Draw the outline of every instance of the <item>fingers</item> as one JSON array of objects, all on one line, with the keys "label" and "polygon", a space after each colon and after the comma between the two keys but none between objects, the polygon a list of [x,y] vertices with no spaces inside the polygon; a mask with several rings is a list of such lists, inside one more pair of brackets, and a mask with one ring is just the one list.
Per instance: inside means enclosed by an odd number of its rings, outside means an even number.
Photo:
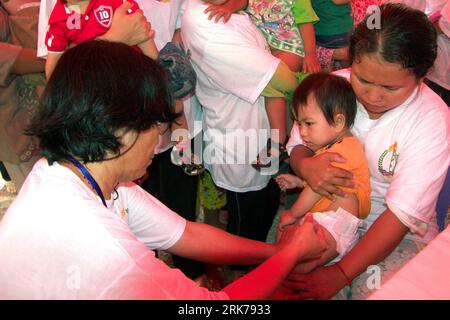
[{"label": "fingers", "polygon": [[115,13],[126,14],[129,8],[130,9],[133,5],[132,3],[128,1],[124,1],[116,10]]},{"label": "fingers", "polygon": [[209,13],[208,20],[212,20],[215,16],[214,22],[217,23],[220,19],[223,18],[225,24],[231,17],[231,12],[227,11],[229,10],[224,10],[222,6],[210,5],[204,10],[205,15]]},{"label": "fingers", "polygon": [[226,12],[224,15],[224,23],[227,23],[230,19],[232,15],[232,13],[230,12]]},{"label": "fingers", "polygon": [[324,152],[322,156],[330,162],[346,163],[346,159],[339,154],[338,153],[330,152]]}]

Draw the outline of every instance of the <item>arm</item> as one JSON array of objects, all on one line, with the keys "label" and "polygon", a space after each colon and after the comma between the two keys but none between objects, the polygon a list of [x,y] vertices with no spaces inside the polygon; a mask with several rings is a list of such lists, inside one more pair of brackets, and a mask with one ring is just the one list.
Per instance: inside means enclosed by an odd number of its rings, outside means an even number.
[{"label": "arm", "polygon": [[[286,210],[282,212],[280,216],[280,220],[278,230],[279,232],[283,232],[287,226],[296,222],[307,213],[311,210],[311,209],[322,197],[321,195],[316,193],[308,186],[306,186],[301,193],[291,208]],[[280,235],[277,231],[276,238],[278,242]]]},{"label": "arm", "polygon": [[31,73],[43,72],[45,68],[45,60],[36,57],[36,50],[31,48],[23,48],[20,53],[12,68],[12,73],[22,75],[26,74]]},{"label": "arm", "polygon": [[151,38],[153,30],[151,28],[145,17],[140,9],[131,14],[127,14],[127,10],[132,8],[133,4],[127,1],[118,7],[114,13],[112,23],[110,29],[104,34],[97,39],[109,41],[122,42],[130,46],[137,45]]},{"label": "arm", "polygon": [[307,72],[311,73],[320,72],[320,65],[317,59],[316,53],[315,42],[315,36],[314,27],[312,23],[304,23],[299,25],[299,30],[301,35],[304,48],[305,52],[305,55],[303,59],[302,70],[303,74]]},{"label": "arm", "polygon": [[306,186],[297,199],[293,205],[289,210],[290,211],[292,216],[298,219],[305,215],[305,214],[311,210],[311,209],[322,197],[320,194],[316,193],[308,186]]},{"label": "arm", "polygon": [[303,292],[297,294],[293,294],[290,298],[309,298],[328,299],[332,297],[347,284],[348,280],[353,279],[366,270],[368,266],[376,264],[383,260],[393,251],[408,232],[408,228],[388,209],[381,214],[381,215],[357,244],[341,261],[339,264],[345,274],[342,273],[336,265],[318,268],[306,275],[292,274],[289,279],[285,284],[289,287]]},{"label": "arm", "polygon": [[45,69],[46,79],[48,80],[50,77],[56,65],[62,54],[52,53],[48,53],[45,65]]},{"label": "arm", "polygon": [[270,297],[281,282],[299,260],[306,260],[317,256],[317,253],[321,253],[326,246],[324,240],[324,236],[321,230],[313,221],[311,216],[308,216],[303,224],[292,225],[284,232],[280,242],[285,244],[277,253],[255,269],[246,275],[240,278],[223,289],[228,294],[231,299],[262,299]]},{"label": "arm", "polygon": [[313,158],[312,156],[313,152],[303,145],[296,145],[291,153],[291,166],[295,173],[306,181],[313,191],[332,200],[334,195],[342,197],[346,197],[346,193],[337,187],[338,186],[354,188],[354,182],[351,180],[353,177],[352,173],[344,169],[339,168],[332,165],[332,162],[344,163],[345,159],[337,153],[331,153],[325,152]]},{"label": "arm", "polygon": [[220,229],[201,223],[187,221],[185,231],[178,242],[168,250],[171,253],[184,257],[205,262],[219,264],[258,264],[265,260],[276,252],[276,248],[274,245],[244,238],[235,236]]},{"label": "arm", "polygon": [[153,35],[149,40],[143,42],[138,45],[139,47],[145,55],[149,57],[153,60],[156,60],[158,56],[158,50],[154,41]]},{"label": "arm", "polygon": [[221,5],[209,4],[204,13],[209,15],[208,19],[210,20],[214,18],[216,23],[222,18],[224,19],[224,23],[228,22],[232,14],[241,10],[245,9],[248,5],[248,0],[229,0]]}]

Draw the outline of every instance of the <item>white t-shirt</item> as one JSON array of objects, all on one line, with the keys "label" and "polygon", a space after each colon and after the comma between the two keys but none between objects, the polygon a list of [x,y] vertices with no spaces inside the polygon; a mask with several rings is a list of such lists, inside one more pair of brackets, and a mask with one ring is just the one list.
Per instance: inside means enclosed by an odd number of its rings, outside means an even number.
[{"label": "white t-shirt", "polygon": [[167,249],[174,245],[184,232],[186,221],[133,183],[119,185],[117,189],[118,198],[107,201],[108,208],[104,207],[98,196],[88,189],[72,171],[56,163],[50,166],[44,158],[37,162],[16,199],[10,207],[0,224],[0,254],[1,258],[0,279],[0,299],[226,299],[227,295],[223,292],[215,293],[200,287],[177,269],[171,269],[163,262],[155,257],[154,252],[149,249]]},{"label": "white t-shirt", "polygon": [[198,77],[197,81],[196,94],[203,108],[203,124],[205,147],[203,157],[206,167],[211,173],[213,180],[220,187],[237,192],[243,192],[259,190],[267,186],[270,176],[262,175],[252,168],[250,164],[256,159],[258,148],[264,148],[270,129],[264,105],[264,99],[260,94],[272,77],[279,63],[279,59],[273,57],[267,49],[265,40],[246,14],[234,14],[226,24],[222,22],[216,23],[203,13],[207,6],[202,1],[196,0],[188,0],[185,13],[182,18],[182,36],[184,44],[191,51],[191,60]]},{"label": "white t-shirt", "polygon": [[[358,108],[352,132],[363,144],[371,175],[371,212],[366,220],[368,228],[387,207],[415,234],[414,240],[428,242],[437,234],[436,213],[435,209],[438,195],[442,187],[450,161],[450,113],[444,102],[429,88],[425,84],[421,84],[403,104],[385,113],[378,120],[371,120],[365,108],[358,102]],[[298,125],[295,123],[292,129],[288,147],[289,153],[295,145],[302,144]],[[350,75],[350,68],[335,73],[348,79]]]},{"label": "white t-shirt", "polygon": [[[171,41],[174,33],[176,29],[180,28],[181,22],[181,17],[183,13],[185,4],[185,0],[172,0],[168,2],[162,2],[154,0],[135,0],[142,10],[144,15],[150,23],[155,32],[155,42],[158,50],[162,49],[167,43]],[[40,8],[39,18],[37,56],[44,58],[47,56],[47,48],[45,44],[45,38],[48,27],[48,20],[51,14],[53,8],[57,0],[42,0]],[[195,126],[195,121],[202,122],[202,110],[197,98],[194,96],[184,101],[184,111],[189,127],[190,136],[193,137],[201,132],[201,126]],[[164,135],[159,137],[159,141],[155,149],[156,154],[162,153],[172,146],[170,132],[169,130]]]}]

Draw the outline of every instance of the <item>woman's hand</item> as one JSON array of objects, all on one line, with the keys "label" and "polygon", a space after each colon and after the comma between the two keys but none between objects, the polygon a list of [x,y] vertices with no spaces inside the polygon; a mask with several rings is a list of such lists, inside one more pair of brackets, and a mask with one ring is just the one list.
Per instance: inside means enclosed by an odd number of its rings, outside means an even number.
[{"label": "woman's hand", "polygon": [[284,231],[288,226],[293,224],[297,222],[300,219],[295,217],[292,211],[288,209],[288,210],[283,211],[280,215],[280,221],[278,227],[280,231]]},{"label": "woman's hand", "polygon": [[293,291],[285,296],[286,299],[320,299],[322,300],[329,299],[336,295],[340,290],[346,286],[347,281],[345,277],[335,265],[330,266],[325,266],[319,267],[307,274],[291,273],[284,282],[283,286]]},{"label": "woman's hand", "polygon": [[300,222],[288,226],[281,234],[280,240],[276,245],[280,250],[287,247],[298,252],[298,262],[306,260],[310,260],[318,258],[327,248],[327,243],[326,243],[322,228],[313,220],[312,215],[307,214]]},{"label": "woman's hand", "polygon": [[291,211],[289,209],[284,211],[280,214],[280,220],[276,231],[275,240],[276,242],[280,242],[279,241],[283,232],[287,226],[296,223],[300,219],[297,219],[293,216]]},{"label": "woman's hand", "polygon": [[325,152],[325,153],[309,158],[303,158],[301,161],[300,170],[301,175],[311,188],[315,192],[333,201],[336,196],[346,197],[346,193],[338,188],[337,186],[354,188],[353,176],[352,173],[344,169],[333,166],[331,162],[345,163],[346,159],[336,153]]},{"label": "woman's hand", "polygon": [[148,22],[140,9],[131,14],[128,14],[128,10],[134,5],[126,0],[120,7],[118,7],[114,13],[111,26],[109,30],[105,34],[97,38],[105,40],[124,43],[131,46],[139,44],[154,37],[154,30],[152,30],[149,22]]}]

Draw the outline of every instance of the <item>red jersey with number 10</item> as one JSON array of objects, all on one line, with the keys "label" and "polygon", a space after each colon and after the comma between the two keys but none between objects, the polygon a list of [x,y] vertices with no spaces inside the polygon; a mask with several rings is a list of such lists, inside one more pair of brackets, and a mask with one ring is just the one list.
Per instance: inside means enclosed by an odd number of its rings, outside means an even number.
[{"label": "red jersey with number 10", "polygon": [[[68,48],[69,44],[78,44],[95,38],[107,32],[111,25],[114,12],[125,0],[91,0],[86,9],[85,13],[81,14],[75,11],[76,5],[69,8],[64,0],[57,0],[54,8],[49,19],[49,25],[45,41],[48,51],[52,53],[62,53]],[[139,8],[136,2],[132,0],[127,0],[134,5],[128,12],[133,13]]]}]

